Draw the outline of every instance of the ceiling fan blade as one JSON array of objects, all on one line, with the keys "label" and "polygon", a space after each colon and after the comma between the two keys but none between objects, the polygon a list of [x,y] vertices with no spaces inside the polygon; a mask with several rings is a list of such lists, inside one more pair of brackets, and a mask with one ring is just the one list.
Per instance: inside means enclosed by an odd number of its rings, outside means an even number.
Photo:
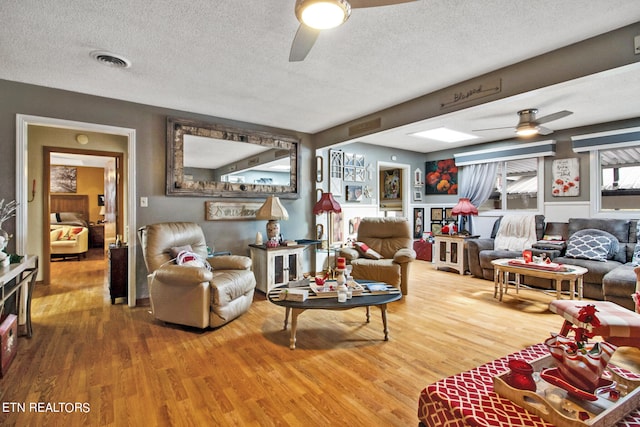
[{"label": "ceiling fan blade", "polygon": [[553,130],[542,126],[539,126],[538,129],[538,134],[541,135],[548,135],[554,132]]},{"label": "ceiling fan blade", "polygon": [[289,62],[294,62],[303,61],[313,46],[320,32],[321,31],[301,24],[298,29],[294,38],[290,51]]},{"label": "ceiling fan blade", "polygon": [[481,129],[477,129],[470,131],[473,132],[487,131],[494,130],[509,129],[513,129],[513,126],[508,126],[506,127],[486,128]]},{"label": "ceiling fan blade", "polygon": [[540,124],[545,123],[563,118],[572,114],[574,113],[572,112],[567,110],[563,110],[546,116],[541,117],[536,120],[536,123]]},{"label": "ceiling fan blade", "polygon": [[349,0],[349,4],[350,4],[352,8],[358,8],[375,7],[392,5],[411,2],[418,1],[416,0]]}]

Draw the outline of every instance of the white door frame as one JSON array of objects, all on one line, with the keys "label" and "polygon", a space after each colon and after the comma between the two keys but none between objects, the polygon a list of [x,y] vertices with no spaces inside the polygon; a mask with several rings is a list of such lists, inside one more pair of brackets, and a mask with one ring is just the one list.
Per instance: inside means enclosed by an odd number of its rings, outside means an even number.
[{"label": "white door frame", "polygon": [[125,226],[129,245],[131,250],[128,251],[128,289],[128,307],[135,307],[136,301],[136,238],[136,186],[135,163],[136,129],[111,126],[29,115],[16,114],[16,201],[18,205],[16,212],[16,253],[25,253],[27,246],[27,213],[28,181],[28,126],[33,125],[72,129],[81,131],[102,133],[126,136],[128,140],[127,151],[127,210],[128,214]]}]

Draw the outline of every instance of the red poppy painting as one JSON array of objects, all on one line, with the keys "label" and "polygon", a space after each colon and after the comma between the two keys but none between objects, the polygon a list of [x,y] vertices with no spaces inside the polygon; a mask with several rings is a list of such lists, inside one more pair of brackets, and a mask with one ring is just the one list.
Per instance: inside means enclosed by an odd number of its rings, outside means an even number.
[{"label": "red poppy painting", "polygon": [[426,171],[425,180],[426,194],[447,194],[454,195],[458,194],[458,169],[453,158],[443,160],[426,162]]}]

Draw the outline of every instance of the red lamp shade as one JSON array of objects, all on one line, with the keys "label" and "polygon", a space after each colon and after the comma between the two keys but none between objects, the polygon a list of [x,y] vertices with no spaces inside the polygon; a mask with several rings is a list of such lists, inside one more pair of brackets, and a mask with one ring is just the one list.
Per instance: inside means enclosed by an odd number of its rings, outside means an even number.
[{"label": "red lamp shade", "polygon": [[460,198],[458,203],[452,210],[452,215],[478,215],[478,209],[472,204],[468,198]]},{"label": "red lamp shade", "polygon": [[321,199],[314,205],[313,212],[316,215],[326,212],[341,213],[341,207],[339,203],[335,200],[330,192],[325,192],[327,193],[323,193]]}]

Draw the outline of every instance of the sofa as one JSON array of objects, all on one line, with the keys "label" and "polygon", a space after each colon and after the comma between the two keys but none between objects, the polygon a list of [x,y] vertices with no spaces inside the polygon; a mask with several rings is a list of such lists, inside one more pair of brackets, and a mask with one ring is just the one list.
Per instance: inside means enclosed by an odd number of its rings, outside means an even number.
[{"label": "sofa", "polygon": [[[467,252],[469,263],[469,271],[476,277],[494,281],[494,269],[491,261],[502,258],[516,258],[522,256],[522,251],[518,251],[498,249],[494,248],[495,239],[501,224],[502,216],[494,222],[491,234],[489,238],[477,238],[467,239]],[[536,236],[537,240],[542,240],[545,230],[545,216],[536,214],[535,219]]]},{"label": "sofa", "polygon": [[[547,223],[542,234],[557,234],[567,243],[559,246],[542,240],[531,248],[535,255],[547,254],[555,263],[578,265],[585,268],[589,271],[583,277],[584,297],[592,299],[610,301],[634,311],[634,304],[631,296],[636,290],[636,280],[634,256],[637,240],[637,221],[620,219],[594,219],[574,218],[565,223]],[[469,239],[468,244],[469,268],[474,276],[493,281],[493,269],[490,261],[499,258],[515,258],[521,256],[521,253],[509,253],[493,250],[492,241],[495,236],[494,231],[490,239]],[[589,255],[576,255],[573,251],[583,235],[613,236],[617,241],[612,244],[605,260],[589,259]],[[545,289],[554,289],[550,280],[524,276],[524,284]]]},{"label": "sofa", "polygon": [[68,257],[85,257],[88,250],[89,231],[87,227],[73,226],[62,226],[51,225],[50,236],[50,250],[51,258],[61,258],[65,259]]}]

